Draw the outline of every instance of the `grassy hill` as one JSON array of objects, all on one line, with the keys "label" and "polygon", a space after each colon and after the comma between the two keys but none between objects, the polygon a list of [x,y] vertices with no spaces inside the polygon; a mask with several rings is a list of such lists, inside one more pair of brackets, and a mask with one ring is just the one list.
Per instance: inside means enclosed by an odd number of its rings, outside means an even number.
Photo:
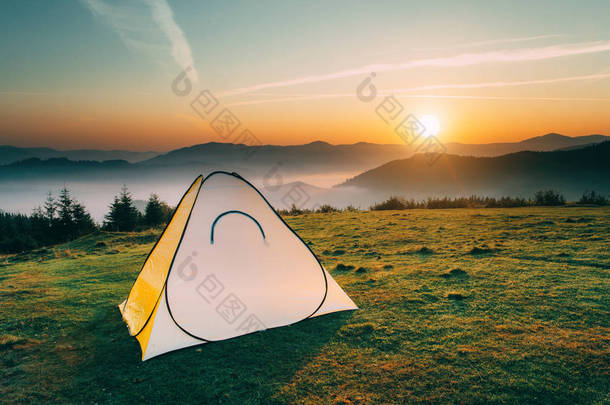
[{"label": "grassy hill", "polygon": [[359,306],[361,310],[322,316],[291,326],[173,352],[141,363],[139,347],[122,321],[117,306],[125,298],[158,234],[153,232],[127,234],[103,233],[83,238],[71,243],[18,256],[0,257],[0,397],[7,402],[131,403],[176,400],[205,403],[452,403],[608,403],[610,346],[610,259],[607,246],[610,235],[610,208],[518,208],[473,210],[426,210],[315,214],[287,217],[287,221],[310,245],[333,276]]}]

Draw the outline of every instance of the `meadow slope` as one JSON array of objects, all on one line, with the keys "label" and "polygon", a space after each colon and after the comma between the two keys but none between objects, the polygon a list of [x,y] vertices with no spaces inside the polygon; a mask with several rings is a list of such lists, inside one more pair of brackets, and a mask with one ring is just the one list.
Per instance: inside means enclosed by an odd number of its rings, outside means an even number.
[{"label": "meadow slope", "polygon": [[518,208],[391,211],[315,214],[287,217],[287,222],[303,237],[337,281],[361,308],[357,311],[331,314],[286,327],[181,350],[141,363],[139,345],[129,334],[116,307],[127,295],[149,250],[158,236],[158,231],[124,234],[103,232],[60,246],[20,255],[0,257],[0,402],[128,403],[178,400],[201,403],[340,403],[610,403],[610,251],[610,208]]}]

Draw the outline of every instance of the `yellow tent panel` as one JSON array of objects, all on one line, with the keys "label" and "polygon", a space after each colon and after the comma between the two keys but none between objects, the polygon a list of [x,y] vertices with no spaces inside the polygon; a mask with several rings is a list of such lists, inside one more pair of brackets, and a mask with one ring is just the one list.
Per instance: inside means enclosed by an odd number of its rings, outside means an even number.
[{"label": "yellow tent panel", "polygon": [[146,260],[140,273],[125,303],[121,309],[123,317],[129,328],[131,335],[138,335],[146,325],[152,314],[157,304],[165,283],[167,275],[193,206],[202,180],[200,175],[193,183],[181,200],[170,222]]},{"label": "yellow tent panel", "polygon": [[159,304],[159,300],[154,309],[151,319],[142,330],[136,337],[141,346],[142,358],[145,354],[153,327],[155,318]]}]

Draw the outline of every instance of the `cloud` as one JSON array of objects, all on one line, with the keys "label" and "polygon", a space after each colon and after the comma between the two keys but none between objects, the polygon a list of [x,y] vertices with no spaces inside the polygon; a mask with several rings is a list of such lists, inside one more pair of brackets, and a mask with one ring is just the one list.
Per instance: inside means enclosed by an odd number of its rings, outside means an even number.
[{"label": "cloud", "polygon": [[512,43],[533,41],[545,39],[557,38],[563,36],[559,34],[550,34],[546,35],[542,35],[526,37],[508,38],[504,38],[488,40],[484,41],[473,42],[457,45],[463,47],[470,47],[479,46],[494,45],[506,43]]},{"label": "cloud", "polygon": [[192,67],[190,73],[192,78],[196,83],[198,80],[198,74],[194,67],[194,63],[191,49],[181,29],[177,24],[174,19],[173,13],[166,0],[149,0],[152,8],[152,13],[154,20],[158,23],[160,28],[170,40],[172,47],[172,55],[180,67],[185,68]]},{"label": "cloud", "polygon": [[[440,99],[460,99],[483,100],[502,100],[525,101],[605,101],[610,101],[610,98],[600,97],[545,97],[501,96],[471,95],[441,95],[419,94],[412,95],[406,94],[397,94],[380,92],[380,96],[394,95],[398,98],[415,99],[421,98]],[[233,107],[238,106],[253,105],[270,103],[296,101],[315,100],[354,97],[354,94],[343,93],[341,94],[327,94],[308,96],[296,96],[262,100],[254,100],[230,103],[228,106]]]},{"label": "cloud", "polygon": [[602,74],[597,74],[548,79],[531,80],[521,81],[513,81],[509,82],[505,81],[474,83],[450,84],[446,84],[419,86],[402,89],[395,89],[394,92],[399,93],[415,91],[439,89],[452,89],[475,88],[511,87],[516,86],[559,83],[564,82],[590,80],[595,80],[599,79],[610,78],[610,73],[600,73]]},{"label": "cloud", "polygon": [[610,51],[610,41],[599,41],[593,42],[554,45],[542,47],[505,50],[474,53],[466,53],[453,56],[410,60],[398,63],[380,64],[372,64],[325,74],[305,76],[288,80],[269,82],[225,91],[221,96],[228,96],[248,93],[271,88],[279,88],[304,84],[308,84],[368,74],[372,72],[382,72],[406,70],[421,67],[460,67],[492,63],[500,63],[534,61],[577,55],[596,53]]},{"label": "cloud", "polygon": [[[411,51],[443,51],[482,47],[492,45],[511,44],[523,42],[531,42],[562,37],[565,36],[560,34],[548,34],[544,35],[541,35],[525,37],[505,38],[499,38],[487,40],[461,43],[438,47],[420,47],[410,48]],[[368,54],[377,56],[386,55],[394,55],[399,52],[396,48],[392,49],[384,48],[384,50],[378,50]]]},{"label": "cloud", "polygon": [[[473,83],[460,83],[420,86],[398,89],[381,89],[378,94],[382,96],[393,95],[400,97],[429,98],[461,98],[482,99],[551,100],[599,101],[604,101],[609,100],[606,98],[569,98],[537,97],[529,98],[519,97],[487,96],[461,96],[441,95],[437,96],[431,95],[409,95],[408,93],[415,91],[443,89],[460,89],[506,87],[543,84],[549,84],[574,81],[596,80],[610,78],[610,73],[600,73],[596,74],[537,80],[515,81],[508,82],[504,81]],[[257,96],[269,96],[274,98],[258,99],[231,103],[229,106],[251,105],[271,103],[291,101],[310,100],[317,100],[341,98],[355,97],[355,93],[316,93],[286,94],[282,95],[275,93],[256,93]]]},{"label": "cloud", "polygon": [[428,98],[451,99],[462,99],[485,100],[503,100],[526,101],[568,101],[572,102],[577,101],[610,101],[610,98],[602,97],[542,97],[502,96],[468,95],[398,95],[399,98]]},{"label": "cloud", "polygon": [[[165,49],[164,42],[168,40],[171,51],[171,55],[176,63],[183,69],[191,67],[188,73],[191,80],[198,83],[198,74],[195,68],[190,46],[182,30],[175,21],[173,13],[166,0],[144,0],[140,2],[123,2],[116,5],[110,4],[103,0],[81,0],[95,16],[103,19],[113,28],[128,47],[141,51],[158,52]],[[141,4],[145,5],[144,9]]]}]

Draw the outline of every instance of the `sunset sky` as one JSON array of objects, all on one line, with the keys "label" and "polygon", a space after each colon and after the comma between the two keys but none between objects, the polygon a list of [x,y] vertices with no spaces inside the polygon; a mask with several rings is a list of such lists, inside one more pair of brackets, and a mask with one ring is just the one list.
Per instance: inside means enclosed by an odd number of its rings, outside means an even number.
[{"label": "sunset sky", "polygon": [[[444,142],[481,143],[515,141],[552,132],[575,136],[597,133],[610,135],[610,3],[606,1],[379,1],[217,1],[113,0],[49,1],[8,1],[0,4],[0,143],[21,146],[45,146],[65,149],[86,148],[152,150],[163,151],[204,142],[233,140],[219,137],[190,106],[200,90],[209,89],[220,102],[218,109],[227,108],[242,122],[236,133],[247,128],[264,144],[299,144],[321,139],[334,144],[359,142],[401,143],[391,128],[374,111],[384,97],[393,94],[404,107],[404,114],[433,117],[441,126],[437,136]],[[362,102],[356,95],[356,87],[373,72],[378,95],[372,102]],[[187,67],[193,88],[189,95],[179,96],[172,91],[172,80]]]}]

